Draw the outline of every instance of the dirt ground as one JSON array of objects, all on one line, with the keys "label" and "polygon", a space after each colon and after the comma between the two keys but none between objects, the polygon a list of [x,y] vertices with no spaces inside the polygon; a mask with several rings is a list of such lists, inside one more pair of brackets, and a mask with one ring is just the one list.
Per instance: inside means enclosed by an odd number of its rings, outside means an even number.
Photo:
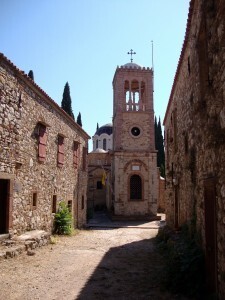
[{"label": "dirt ground", "polygon": [[2,260],[0,262],[0,300],[9,300],[13,299],[26,300],[30,299],[51,300],[73,300],[77,299],[82,300],[95,299],[99,300],[104,299],[125,299],[139,299],[170,300],[178,298],[160,290],[160,277],[162,274],[162,259],[155,250],[153,239],[157,233],[158,229],[128,228],[109,229],[82,230],[72,237],[57,237],[56,243],[37,249],[34,256],[29,256],[24,253],[15,258]]}]

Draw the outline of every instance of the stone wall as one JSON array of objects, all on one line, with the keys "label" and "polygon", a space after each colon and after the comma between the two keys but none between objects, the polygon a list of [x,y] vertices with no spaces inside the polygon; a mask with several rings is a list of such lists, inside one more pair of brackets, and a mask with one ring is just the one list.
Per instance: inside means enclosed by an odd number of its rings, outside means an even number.
[{"label": "stone wall", "polygon": [[[53,209],[53,195],[57,203],[56,208],[61,200],[68,202],[72,210],[75,224],[79,227],[84,225],[86,221],[86,199],[87,177],[87,167],[83,168],[83,160],[86,160],[88,135],[43,91],[28,77],[1,54],[0,57],[0,105],[0,180],[9,178],[10,193],[5,213],[8,224],[6,226],[5,230],[13,230],[14,233],[20,233],[27,230],[38,229],[51,230],[54,216]],[[39,124],[45,125],[46,129],[47,142],[46,147],[46,156],[43,161],[38,160],[39,134]],[[64,137],[64,162],[60,167],[57,162],[58,148],[58,136]],[[74,166],[73,142],[79,142],[79,149],[78,166]]]},{"label": "stone wall", "polygon": [[[171,225],[177,227],[187,222],[196,221],[196,228],[202,239],[202,244],[206,254],[206,268],[208,258],[210,254],[208,251],[207,240],[211,238],[213,244],[212,248],[216,251],[215,257],[210,261],[218,261],[215,268],[216,276],[215,285],[220,299],[225,299],[225,205],[225,81],[225,27],[224,23],[225,15],[225,1],[197,0],[191,0],[185,39],[173,85],[164,121],[165,131],[166,163],[166,206],[167,222]],[[212,220],[211,224],[207,223]]]},{"label": "stone wall", "polygon": [[[114,167],[117,171],[114,181],[114,190],[115,194],[114,207],[115,215],[134,216],[150,216],[157,213],[158,191],[158,171],[156,167],[156,153],[138,152],[114,152]],[[130,176],[134,175],[136,174],[142,177],[142,199],[138,201],[130,200],[130,194],[129,196],[130,188]]]},{"label": "stone wall", "polygon": [[160,213],[165,212],[165,180],[164,178],[160,176],[160,171],[159,174],[159,188],[158,203],[158,207],[157,211]]},{"label": "stone wall", "polygon": [[[107,208],[109,211],[111,208],[111,157],[110,153],[105,151],[101,149],[97,149],[97,151],[103,151],[102,153],[94,151],[88,154],[88,172],[89,176],[88,181],[88,208],[96,210]],[[104,172],[107,178],[102,185],[102,181]]]}]

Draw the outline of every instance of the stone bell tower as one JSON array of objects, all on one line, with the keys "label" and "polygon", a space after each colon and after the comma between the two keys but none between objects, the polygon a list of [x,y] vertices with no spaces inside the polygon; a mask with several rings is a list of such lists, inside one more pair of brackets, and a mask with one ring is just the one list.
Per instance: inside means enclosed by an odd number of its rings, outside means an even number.
[{"label": "stone bell tower", "polygon": [[113,80],[113,89],[114,93],[113,100],[113,168],[112,168],[114,196],[114,211],[115,215],[127,216],[135,218],[153,216],[157,214],[158,182],[157,153],[155,149],[154,130],[153,88],[153,73],[152,69],[143,67],[133,62],[132,54],[136,54],[131,49],[131,62],[117,68]]}]

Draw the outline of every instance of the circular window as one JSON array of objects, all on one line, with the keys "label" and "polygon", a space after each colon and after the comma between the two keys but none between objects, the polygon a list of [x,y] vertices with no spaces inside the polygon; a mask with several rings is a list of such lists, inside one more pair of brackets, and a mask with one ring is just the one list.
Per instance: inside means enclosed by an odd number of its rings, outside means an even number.
[{"label": "circular window", "polygon": [[132,135],[136,137],[140,135],[140,129],[137,127],[132,127],[131,131]]}]

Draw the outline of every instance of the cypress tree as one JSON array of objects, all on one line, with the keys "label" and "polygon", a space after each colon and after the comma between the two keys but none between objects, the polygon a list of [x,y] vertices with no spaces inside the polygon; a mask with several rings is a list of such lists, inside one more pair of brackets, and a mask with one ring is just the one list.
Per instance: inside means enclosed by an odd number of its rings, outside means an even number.
[{"label": "cypress tree", "polygon": [[81,113],[79,112],[78,116],[77,117],[77,124],[81,126],[82,127]]},{"label": "cypress tree", "polygon": [[34,75],[32,70],[30,70],[28,74],[29,77],[33,80],[34,80]]},{"label": "cypress tree", "polygon": [[163,177],[165,177],[165,157],[164,144],[164,140],[163,138],[161,125],[160,116],[159,119],[157,126],[157,131],[158,147],[157,164],[160,169],[160,175]]},{"label": "cypress tree", "polygon": [[157,118],[155,117],[154,125],[155,131],[155,147],[157,151],[158,149],[157,158],[157,167],[161,168],[160,169],[160,174],[163,178],[165,175],[165,157],[164,146],[164,142],[162,133],[161,122],[160,118],[159,116],[159,120],[157,123]]},{"label": "cypress tree", "polygon": [[155,131],[154,129],[155,135],[155,149],[158,150],[158,132],[157,119],[155,115],[154,126]]},{"label": "cypress tree", "polygon": [[71,107],[72,103],[70,93],[70,88],[68,82],[66,82],[64,89],[63,96],[61,104],[62,109],[69,115],[74,119],[74,115],[72,109],[72,105]]}]

